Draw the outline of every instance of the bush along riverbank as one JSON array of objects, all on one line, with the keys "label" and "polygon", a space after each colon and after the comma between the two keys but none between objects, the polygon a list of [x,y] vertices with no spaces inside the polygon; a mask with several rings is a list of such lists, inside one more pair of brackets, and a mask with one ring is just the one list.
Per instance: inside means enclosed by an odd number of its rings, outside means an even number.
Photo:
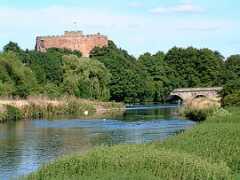
[{"label": "bush along riverbank", "polygon": [[104,102],[93,100],[89,100],[72,97],[67,97],[51,100],[53,99],[38,97],[33,97],[25,100],[0,100],[0,123],[11,121],[15,121],[23,119],[51,118],[54,118],[68,116],[73,116],[73,117],[99,115],[103,114],[109,111],[120,111],[124,109],[124,105],[120,103],[110,102]]},{"label": "bush along riverbank", "polygon": [[0,123],[3,123],[11,121],[15,121],[19,120],[23,118],[22,115],[21,111],[17,108],[13,106],[7,105],[0,105]]},{"label": "bush along riverbank", "polygon": [[179,112],[180,116],[187,117],[185,118],[190,119],[194,121],[199,121],[197,122],[203,121],[207,119],[207,117],[209,117],[221,107],[220,100],[218,99],[211,99],[203,97],[199,98],[197,98],[188,102],[181,107],[180,106]]},{"label": "bush along riverbank", "polygon": [[170,138],[162,142],[154,142],[149,144],[139,145],[120,145],[112,147],[102,147],[95,150],[91,151],[84,155],[76,155],[62,158],[42,167],[36,172],[25,178],[28,179],[90,179],[88,180],[99,179],[110,180],[114,179],[129,180],[134,179],[139,180],[144,179],[153,180],[157,179],[172,180],[200,180],[204,179],[209,180],[225,180],[238,179],[240,172],[240,107],[236,108],[227,108],[226,110],[220,109],[215,112],[203,122],[199,124],[183,133]]}]

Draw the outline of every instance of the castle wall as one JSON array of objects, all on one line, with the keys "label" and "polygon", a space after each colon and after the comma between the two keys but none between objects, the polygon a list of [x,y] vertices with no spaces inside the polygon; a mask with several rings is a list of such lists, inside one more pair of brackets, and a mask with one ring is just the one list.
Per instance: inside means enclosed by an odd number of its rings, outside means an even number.
[{"label": "castle wall", "polygon": [[36,50],[41,52],[45,52],[49,48],[65,48],[67,49],[80,51],[82,53],[83,57],[89,57],[91,50],[96,47],[101,47],[108,46],[108,38],[105,36],[99,34],[89,35],[85,35],[80,31],[66,31],[64,35],[60,36],[49,36],[37,37],[36,40]]}]

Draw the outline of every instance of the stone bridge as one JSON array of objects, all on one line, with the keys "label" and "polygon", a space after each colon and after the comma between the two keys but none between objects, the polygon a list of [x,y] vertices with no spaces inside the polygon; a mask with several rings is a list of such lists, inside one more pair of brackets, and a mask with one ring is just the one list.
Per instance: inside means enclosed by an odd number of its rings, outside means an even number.
[{"label": "stone bridge", "polygon": [[220,100],[219,92],[224,88],[220,87],[213,87],[211,88],[189,88],[175,89],[170,95],[170,99],[177,97],[181,99],[183,103],[183,104],[190,101],[194,100],[195,98],[204,97],[211,99],[216,99]]}]

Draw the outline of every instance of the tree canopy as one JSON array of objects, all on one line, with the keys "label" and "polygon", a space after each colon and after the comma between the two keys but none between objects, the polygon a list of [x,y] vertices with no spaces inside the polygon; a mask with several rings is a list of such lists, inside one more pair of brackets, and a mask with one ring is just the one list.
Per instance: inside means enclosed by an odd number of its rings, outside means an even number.
[{"label": "tree canopy", "polygon": [[185,49],[181,48],[174,47],[166,53],[165,61],[169,66],[175,70],[180,80],[179,87],[208,87],[221,85],[223,82],[222,74],[224,67],[224,61],[218,53],[213,51],[209,49],[198,49],[191,47]]},{"label": "tree canopy", "polygon": [[136,58],[130,55],[126,50],[119,48],[110,40],[108,47],[97,47],[93,49],[89,58],[81,58],[81,52],[64,49],[51,48],[44,53],[33,50],[22,50],[17,43],[11,42],[4,46],[3,51],[0,55],[0,96],[17,96],[24,97],[34,94],[43,94],[51,97],[71,95],[83,98],[122,101],[131,103],[152,101],[159,102],[164,102],[171,91],[176,88],[180,88],[224,86],[222,96],[233,103],[232,97],[239,97],[240,61],[240,55],[231,55],[225,62],[223,57],[220,52],[207,49],[199,49],[191,47],[186,48],[174,47],[166,53],[160,51],[154,54],[149,53],[145,53]]},{"label": "tree canopy", "polygon": [[138,102],[152,100],[153,88],[153,82],[151,78],[143,68],[139,65],[137,61],[134,57],[129,55],[126,51],[116,47],[116,45],[111,41],[109,41],[109,46],[102,48],[96,47],[91,53],[91,57],[97,59],[105,65],[109,70],[112,75],[110,86],[111,99],[117,101],[134,102]]},{"label": "tree canopy", "polygon": [[226,71],[227,74],[226,75],[227,78],[230,79],[236,79],[240,78],[240,55],[233,55],[228,58],[227,59],[225,63]]},{"label": "tree canopy", "polygon": [[13,96],[26,97],[31,94],[32,90],[33,92],[37,85],[36,79],[32,72],[30,68],[24,66],[19,59],[14,53],[10,52],[5,52],[7,53],[0,54],[0,96]]},{"label": "tree canopy", "polygon": [[70,55],[66,56],[67,55],[63,56],[63,61],[64,65],[63,67],[64,71],[63,86],[64,91],[68,93],[70,95],[74,95],[78,97],[104,100],[108,100],[110,95],[108,86],[110,82],[111,75],[104,65],[100,62],[96,60],[87,58],[78,58],[78,57],[74,55]]}]

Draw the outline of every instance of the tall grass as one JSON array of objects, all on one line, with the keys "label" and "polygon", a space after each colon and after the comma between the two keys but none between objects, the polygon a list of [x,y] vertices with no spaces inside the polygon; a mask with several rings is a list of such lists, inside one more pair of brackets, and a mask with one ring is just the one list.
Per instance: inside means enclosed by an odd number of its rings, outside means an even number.
[{"label": "tall grass", "polygon": [[0,111],[0,122],[3,122],[12,120],[14,115],[14,111],[15,109],[16,120],[21,118],[24,119],[48,118],[52,118],[65,116],[69,116],[79,117],[84,115],[85,111],[87,111],[89,115],[97,114],[101,114],[109,110],[119,110],[123,108],[123,104],[119,103],[111,102],[103,102],[91,100],[80,99],[73,97],[65,97],[60,99],[56,99],[52,100],[45,97],[32,97],[26,100],[0,100],[0,110],[2,109],[2,112]]},{"label": "tall grass", "polygon": [[29,105],[21,107],[21,111],[23,112],[24,116],[25,119],[38,118],[48,118],[61,116],[70,115],[80,116],[84,114],[84,111],[88,111],[91,115],[92,114],[96,112],[96,107],[92,104],[78,100],[78,99],[71,98],[63,101],[51,101],[39,103],[37,103],[33,101],[29,101]]},{"label": "tall grass", "polygon": [[[109,171],[95,171],[94,174],[88,175],[81,175],[81,176],[77,174],[73,175],[66,175],[60,174],[53,177],[49,178],[44,177],[43,180],[49,179],[52,180],[159,180],[159,177],[154,176],[154,175],[149,172],[145,171],[137,172],[139,173],[134,173],[130,172],[127,170],[121,171],[123,170],[117,170],[112,172],[108,170]],[[28,179],[34,180],[35,179],[39,179],[39,177],[32,177]]]},{"label": "tall grass", "polygon": [[212,114],[220,108],[220,104],[218,100],[214,99],[204,98],[197,98],[186,103],[184,106],[180,108],[180,111],[179,111],[181,115],[186,117],[189,119],[196,121],[203,121],[207,119],[207,117],[211,116]]},{"label": "tall grass", "polygon": [[240,123],[240,107],[227,107],[226,109],[222,109],[222,108],[217,110],[214,114],[207,119],[207,122],[220,123]]},{"label": "tall grass", "polygon": [[207,158],[213,162],[218,162],[225,161],[229,167],[236,173],[240,173],[240,125],[231,124],[225,123],[218,124],[218,125],[210,123],[200,124],[199,126],[183,134],[173,138],[169,139],[162,144],[159,145],[159,147],[164,146],[165,148],[177,150],[180,152],[185,152],[196,155],[203,158]]},{"label": "tall grass", "polygon": [[6,122],[5,121],[5,114],[6,110],[5,106],[1,105],[0,106],[0,123]]},{"label": "tall grass", "polygon": [[[170,180],[177,179],[182,180],[209,179],[213,180],[226,179],[231,179],[230,169],[224,163],[212,164],[206,160],[193,155],[164,149],[157,149],[144,145],[121,145],[110,148],[100,148],[90,152],[83,156],[75,156],[62,159],[43,167],[36,173],[29,176],[28,179],[53,179],[57,177],[63,177],[66,179],[71,179],[71,177],[77,177],[81,180],[81,177],[88,177],[88,179],[95,179],[96,177],[100,177],[100,179],[110,179],[110,175],[112,179],[126,179],[124,176],[134,177],[140,179],[138,175],[144,173],[145,179],[159,179]],[[126,174],[121,175],[121,172],[125,172]]]},{"label": "tall grass", "polygon": [[200,157],[209,159],[212,162],[218,162],[225,161],[235,174],[240,173],[240,108],[235,108],[230,111],[220,110],[215,113],[204,122],[192,129],[180,135],[175,136],[170,138],[162,143],[156,143],[154,144],[156,148],[159,147],[160,149],[163,147],[176,150],[180,152],[184,152],[196,155]]},{"label": "tall grass", "polygon": [[17,121],[21,119],[22,119],[22,113],[18,108],[8,105],[4,106],[0,106],[0,123],[4,123],[8,121]]}]

